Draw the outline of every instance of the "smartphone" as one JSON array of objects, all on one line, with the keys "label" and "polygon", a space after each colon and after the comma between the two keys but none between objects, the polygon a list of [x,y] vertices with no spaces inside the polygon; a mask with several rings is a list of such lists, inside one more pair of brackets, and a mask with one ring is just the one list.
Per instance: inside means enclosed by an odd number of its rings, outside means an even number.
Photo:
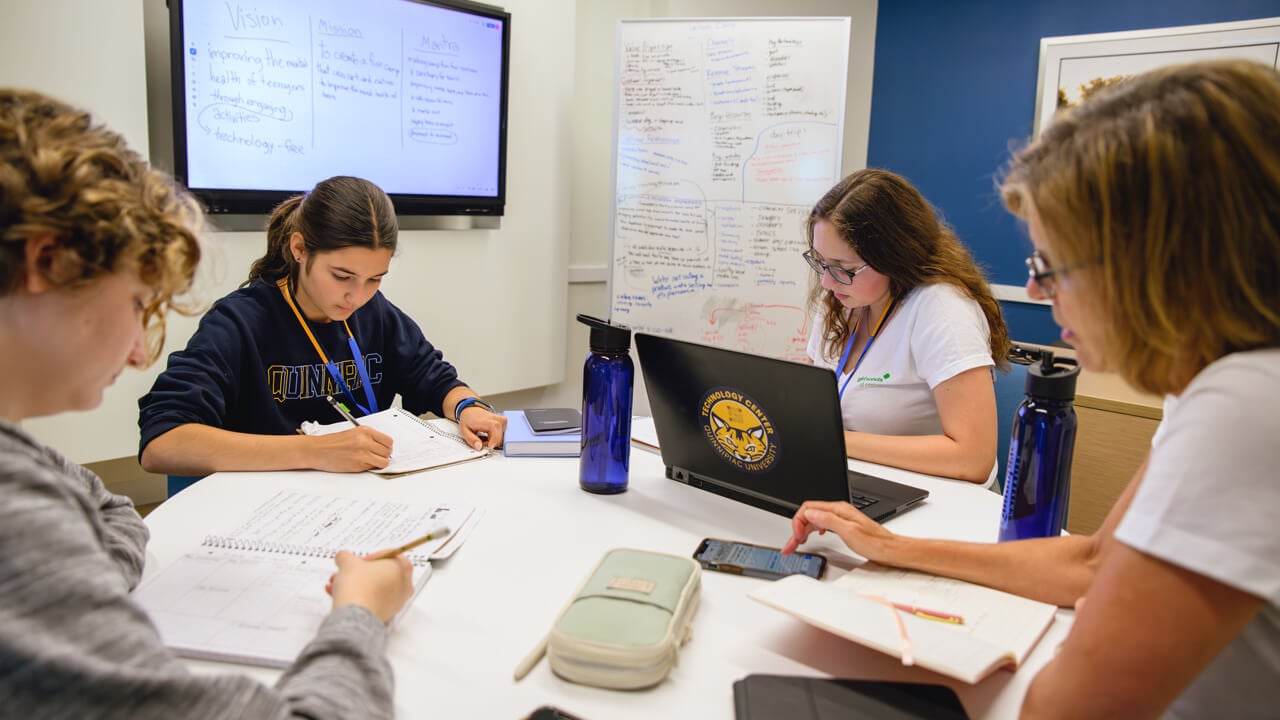
[{"label": "smartphone", "polygon": [[706,569],[771,579],[776,579],[792,574],[803,574],[815,578],[821,578],[825,572],[827,560],[823,555],[797,552],[787,556],[782,555],[780,549],[739,542],[708,538],[701,542],[693,556]]}]

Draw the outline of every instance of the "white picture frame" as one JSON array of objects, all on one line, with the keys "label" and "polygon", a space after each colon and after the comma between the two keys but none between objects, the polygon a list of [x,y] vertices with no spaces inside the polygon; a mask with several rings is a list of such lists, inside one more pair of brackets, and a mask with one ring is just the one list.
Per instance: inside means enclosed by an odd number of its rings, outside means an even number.
[{"label": "white picture frame", "polygon": [[1253,20],[1144,30],[1041,38],[1033,133],[1037,135],[1049,123],[1058,107],[1060,89],[1071,104],[1079,101],[1084,86],[1092,82],[1136,74],[1167,65],[1204,60],[1230,58],[1251,59],[1280,69],[1280,17]]}]

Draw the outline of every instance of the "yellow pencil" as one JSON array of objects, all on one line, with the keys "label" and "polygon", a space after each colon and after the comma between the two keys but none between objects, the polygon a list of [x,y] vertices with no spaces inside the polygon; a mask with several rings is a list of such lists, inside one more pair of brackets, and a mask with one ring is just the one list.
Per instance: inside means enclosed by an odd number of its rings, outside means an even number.
[{"label": "yellow pencil", "polygon": [[408,551],[432,540],[443,538],[451,532],[450,528],[442,525],[434,528],[424,535],[396,548],[385,550],[380,552],[365,556],[364,559],[369,560],[379,560],[392,558]]}]

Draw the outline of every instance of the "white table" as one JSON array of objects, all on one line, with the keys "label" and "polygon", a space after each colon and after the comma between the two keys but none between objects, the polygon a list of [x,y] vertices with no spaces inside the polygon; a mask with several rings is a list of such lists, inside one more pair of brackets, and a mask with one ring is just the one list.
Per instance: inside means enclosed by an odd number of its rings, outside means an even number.
[{"label": "white table", "polygon": [[[693,622],[693,637],[681,652],[679,666],[657,688],[625,692],[575,685],[553,675],[545,660],[522,682],[512,681],[513,668],[545,633],[579,584],[609,548],[632,547],[689,556],[702,538],[712,536],[778,546],[790,535],[788,519],[667,480],[658,454],[633,447],[629,491],[613,496],[592,495],[577,488],[578,459],[494,457],[398,478],[306,472],[214,474],[163,503],[145,520],[152,531],[147,571],[152,574],[198,544],[205,534],[229,529],[280,488],[302,488],[321,494],[474,504],[485,512],[474,532],[452,558],[436,563],[433,574],[390,638],[388,651],[396,673],[396,712],[400,718],[521,718],[540,704],[553,704],[589,720],[621,718],[733,718],[732,682],[750,673],[768,673],[942,682],[955,687],[972,717],[1014,717],[1033,673],[1049,659],[1068,628],[1071,614],[1063,610],[1021,671],[1001,671],[972,687],[917,668],[903,668],[896,660],[814,628],[746,597],[762,580],[704,571],[701,603]],[[1000,514],[1000,496],[974,485],[853,461],[850,467],[926,488],[932,493],[926,502],[887,524],[896,533],[994,542]],[[244,672],[271,683],[280,673],[262,668],[190,660],[196,672]],[[850,556],[827,552],[833,560],[828,581],[856,563]],[[809,544],[825,551],[842,547],[833,536]]]}]

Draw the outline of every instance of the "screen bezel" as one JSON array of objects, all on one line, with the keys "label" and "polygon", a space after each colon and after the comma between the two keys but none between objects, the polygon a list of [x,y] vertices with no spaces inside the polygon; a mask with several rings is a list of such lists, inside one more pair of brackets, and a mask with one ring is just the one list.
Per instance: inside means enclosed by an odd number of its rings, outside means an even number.
[{"label": "screen bezel", "polygon": [[[511,16],[503,8],[459,0],[402,0],[501,21],[502,28],[497,179],[497,193],[492,196],[472,196],[388,193],[398,215],[500,217],[505,213],[510,58]],[[187,122],[183,15],[184,3],[193,0],[168,0],[169,14],[170,67],[173,144],[173,175],[192,192],[212,215],[265,215],[287,198],[306,192],[312,188],[283,191],[277,190],[209,188],[190,187],[187,183],[189,175],[186,132]]]}]

